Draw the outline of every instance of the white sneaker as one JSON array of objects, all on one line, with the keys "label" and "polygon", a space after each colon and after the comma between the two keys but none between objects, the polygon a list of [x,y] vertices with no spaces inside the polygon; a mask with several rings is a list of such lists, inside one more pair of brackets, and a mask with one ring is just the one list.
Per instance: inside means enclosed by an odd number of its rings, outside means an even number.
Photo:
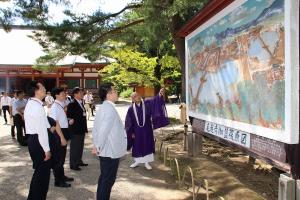
[{"label": "white sneaker", "polygon": [[148,170],[152,170],[152,168],[150,164],[149,163],[145,163],[145,168]]},{"label": "white sneaker", "polygon": [[140,163],[136,162],[132,164],[131,163],[130,168],[134,168],[138,166],[139,164]]}]

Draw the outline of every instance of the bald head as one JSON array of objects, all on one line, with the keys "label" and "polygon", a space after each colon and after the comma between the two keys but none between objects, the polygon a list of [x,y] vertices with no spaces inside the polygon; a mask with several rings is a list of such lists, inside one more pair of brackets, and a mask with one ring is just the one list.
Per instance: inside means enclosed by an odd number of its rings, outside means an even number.
[{"label": "bald head", "polygon": [[136,103],[140,103],[141,101],[141,97],[137,92],[133,92],[131,95],[132,102]]},{"label": "bald head", "polygon": [[131,95],[131,98],[133,98],[137,95],[139,94],[137,92],[133,92]]}]

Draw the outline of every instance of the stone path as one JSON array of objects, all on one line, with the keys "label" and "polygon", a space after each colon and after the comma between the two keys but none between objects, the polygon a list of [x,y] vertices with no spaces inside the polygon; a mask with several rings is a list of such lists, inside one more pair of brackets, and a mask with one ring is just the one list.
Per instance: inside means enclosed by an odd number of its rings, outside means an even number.
[{"label": "stone path", "polygon": [[[142,166],[132,170],[128,167],[132,161],[130,155],[126,155],[121,161],[117,180],[113,188],[111,199],[116,200],[170,200],[191,199],[191,194],[185,191],[178,190],[173,177],[166,173],[167,169],[163,166],[161,162],[157,161],[153,162],[153,171],[148,171]],[[19,146],[17,142],[10,137],[10,126],[3,125],[3,117],[0,117],[0,200],[22,200],[26,199],[31,178],[33,172],[32,165],[27,148]],[[54,187],[53,175],[51,175],[50,186],[47,199],[52,200],[69,200],[73,199],[80,200],[86,200],[95,199],[98,176],[99,176],[99,162],[97,157],[93,156],[90,152],[92,146],[91,141],[91,135],[90,131],[86,138],[85,148],[83,160],[90,165],[79,172],[70,171],[68,167],[69,160],[68,156],[65,167],[67,175],[75,178],[75,182],[73,183],[71,188],[65,189]],[[122,104],[117,106],[122,119],[124,120],[128,105]],[[177,113],[178,105],[173,105],[171,109],[171,113]],[[93,122],[89,120],[88,124],[89,130],[92,126]]]}]

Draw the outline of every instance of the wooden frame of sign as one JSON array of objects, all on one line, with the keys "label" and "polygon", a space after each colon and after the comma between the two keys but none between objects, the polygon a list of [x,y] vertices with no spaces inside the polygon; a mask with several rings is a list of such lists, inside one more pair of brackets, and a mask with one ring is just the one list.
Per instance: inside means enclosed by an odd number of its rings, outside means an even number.
[{"label": "wooden frame of sign", "polygon": [[300,178],[300,158],[299,131],[299,0],[280,0],[262,1],[240,0],[213,0],[179,31],[177,35],[185,38],[186,52],[186,79],[188,115],[194,118],[193,123],[193,131],[211,138],[227,145],[236,147],[246,152],[251,156],[262,159],[278,168],[291,173],[296,178]]}]

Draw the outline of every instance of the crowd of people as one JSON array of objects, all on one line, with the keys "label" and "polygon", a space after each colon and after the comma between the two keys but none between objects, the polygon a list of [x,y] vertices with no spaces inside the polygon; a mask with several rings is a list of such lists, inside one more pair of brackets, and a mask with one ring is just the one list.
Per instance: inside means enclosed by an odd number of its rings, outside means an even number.
[{"label": "crowd of people", "polygon": [[[29,153],[33,163],[33,167],[34,171],[30,185],[28,197],[29,200],[39,200],[46,199],[48,190],[51,168],[55,179],[54,186],[66,188],[71,186],[70,182],[74,181],[74,178],[66,176],[64,168],[68,143],[70,149],[69,166],[71,170],[78,171],[89,165],[83,161],[84,140],[88,131],[87,126],[87,121],[93,116],[94,104],[92,93],[87,91],[85,95],[83,89],[77,87],[72,90],[72,98],[63,88],[53,88],[51,92],[47,92],[43,84],[33,80],[27,87],[26,95],[29,97],[24,99],[25,95],[24,91],[16,91],[13,98],[9,97],[7,93],[3,92],[0,98],[2,113],[5,121],[5,125],[8,125],[8,119],[13,118],[11,122],[10,121],[12,138],[15,138],[15,128],[17,131],[17,141],[22,145],[28,145]],[[148,170],[152,169],[150,164],[154,159],[154,142],[153,129],[162,127],[168,125],[169,123],[164,102],[164,89],[161,89],[158,95],[151,99],[143,100],[139,94],[135,92],[131,95],[132,100],[132,104],[128,110],[126,117],[125,127],[115,107],[115,103],[118,99],[118,95],[112,83],[104,83],[99,86],[99,96],[102,102],[96,114],[92,131],[93,141],[94,146],[91,152],[98,156],[100,161],[100,175],[98,180],[97,195],[97,200],[108,200],[113,186],[116,179],[120,158],[124,156],[128,150],[132,150],[132,156],[135,162],[129,167],[134,168],[143,163]]]},{"label": "crowd of people", "polygon": [[[3,116],[5,122],[4,125],[11,126],[11,135],[12,139],[17,139],[20,145],[26,146],[26,139],[24,119],[23,115],[26,104],[29,97],[23,90],[15,90],[12,94],[2,91],[0,95],[0,116]],[[95,106],[92,92],[86,91],[83,98],[84,106],[88,114],[88,119],[89,121],[91,116],[94,116]],[[53,103],[54,105],[55,100],[53,96],[49,90],[46,97],[43,100],[43,105],[46,110],[48,116],[50,109]],[[65,107],[72,101],[72,97],[65,90],[66,98],[64,103]]]}]

